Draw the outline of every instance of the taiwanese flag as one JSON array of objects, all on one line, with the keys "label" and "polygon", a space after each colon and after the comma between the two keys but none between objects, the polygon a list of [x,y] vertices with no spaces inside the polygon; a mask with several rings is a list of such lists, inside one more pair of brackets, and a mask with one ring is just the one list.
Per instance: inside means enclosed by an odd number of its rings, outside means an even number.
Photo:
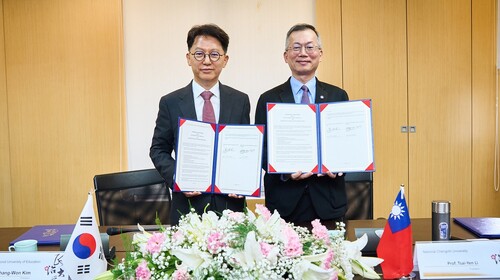
[{"label": "taiwanese flag", "polygon": [[384,259],[381,265],[384,279],[394,279],[409,275],[413,269],[412,246],[412,228],[408,209],[404,195],[404,189],[402,186],[396,198],[381,238],[377,248],[377,257]]}]

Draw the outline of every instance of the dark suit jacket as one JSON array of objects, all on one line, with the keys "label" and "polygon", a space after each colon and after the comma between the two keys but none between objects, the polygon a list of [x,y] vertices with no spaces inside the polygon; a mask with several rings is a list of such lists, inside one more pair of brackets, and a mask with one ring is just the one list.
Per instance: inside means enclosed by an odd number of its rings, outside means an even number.
[{"label": "dark suit jacket", "polygon": [[[197,120],[192,89],[192,82],[185,87],[170,93],[162,97],[160,101],[158,114],[150,151],[150,156],[156,168],[168,184],[172,189],[175,165],[175,161],[172,155],[172,151],[176,149],[177,145],[178,131],[178,117]],[[243,211],[245,199],[230,198],[226,195],[215,195],[205,194],[187,199],[183,193],[176,192],[172,192],[172,201],[170,219],[170,224],[177,224],[181,214],[188,213],[190,207],[194,207],[199,214],[203,213],[207,204],[210,203],[210,207],[206,210],[213,210],[221,213],[225,209],[230,209],[236,211]],[[228,124],[249,124],[250,101],[247,95],[228,86],[220,84],[220,108],[219,123]]]},{"label": "dark suit jacket", "polygon": [[[294,181],[290,179],[286,181],[283,180],[281,175],[272,175],[266,173],[264,179],[266,207],[272,212],[276,209],[284,219],[290,222],[297,222],[286,219],[293,211],[297,206],[307,187],[314,206],[314,210],[322,220],[329,220],[343,217],[347,209],[346,205],[347,201],[345,187],[344,177],[340,176],[334,179],[327,176],[319,177],[314,175],[307,179]],[[267,124],[267,116],[266,105],[268,102],[275,103],[295,103],[289,79],[288,81],[262,94],[259,99],[256,109],[255,124]],[[322,103],[348,100],[348,95],[344,90],[335,86],[317,80],[315,103]],[[265,148],[264,155],[264,169],[267,168],[267,148]]]}]

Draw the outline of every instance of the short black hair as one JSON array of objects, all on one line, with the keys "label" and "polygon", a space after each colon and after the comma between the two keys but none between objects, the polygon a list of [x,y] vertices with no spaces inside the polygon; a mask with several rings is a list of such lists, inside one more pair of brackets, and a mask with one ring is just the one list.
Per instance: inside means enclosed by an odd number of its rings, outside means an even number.
[{"label": "short black hair", "polygon": [[213,37],[219,41],[224,51],[227,52],[229,41],[229,37],[227,33],[222,29],[218,26],[214,24],[206,24],[202,25],[197,25],[192,27],[189,31],[187,37],[187,42],[188,50],[190,50],[194,43],[196,36],[209,36]]},{"label": "short black hair", "polygon": [[315,33],[318,38],[318,42],[320,49],[321,47],[321,42],[320,38],[319,33],[313,25],[304,23],[299,23],[301,24],[297,24],[291,27],[287,33],[286,37],[285,48],[285,49],[288,48],[289,42],[289,38],[292,32],[307,30],[308,29],[313,31]]}]

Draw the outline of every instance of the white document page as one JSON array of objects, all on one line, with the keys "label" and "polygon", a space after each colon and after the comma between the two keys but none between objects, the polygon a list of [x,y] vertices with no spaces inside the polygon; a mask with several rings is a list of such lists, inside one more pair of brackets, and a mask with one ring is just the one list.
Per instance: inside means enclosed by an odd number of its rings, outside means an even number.
[{"label": "white document page", "polygon": [[213,124],[187,120],[182,120],[179,126],[178,143],[178,147],[176,155],[176,169],[174,190],[179,189],[182,191],[193,191],[210,192],[210,188],[212,180],[213,168],[213,162],[215,142],[215,132]]},{"label": "white document page", "polygon": [[318,166],[318,152],[317,125],[316,114],[314,104],[270,103],[267,108],[267,136],[268,170],[269,173],[293,173],[298,171],[307,172],[313,171]]},{"label": "white document page", "polygon": [[354,101],[320,104],[321,111],[320,116],[322,162],[324,167],[330,171],[335,172],[342,172],[365,171],[374,162],[373,151],[373,142],[372,127],[371,108],[361,100]]},{"label": "white document page", "polygon": [[242,125],[229,125],[225,126],[220,126],[217,146],[217,159],[215,181],[216,191],[223,193],[232,193],[242,195],[251,195],[260,189],[262,165],[263,137],[263,132],[264,126]]}]

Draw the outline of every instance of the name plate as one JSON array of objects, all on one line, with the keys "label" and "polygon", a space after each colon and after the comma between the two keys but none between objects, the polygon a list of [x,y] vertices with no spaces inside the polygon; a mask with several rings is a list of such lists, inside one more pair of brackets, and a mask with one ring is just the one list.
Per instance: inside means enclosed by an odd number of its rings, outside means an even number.
[{"label": "name plate", "polygon": [[37,280],[52,279],[50,280],[59,279],[65,279],[69,276],[65,275],[61,259],[64,252],[50,252],[39,251],[35,252],[0,252],[0,279],[30,279]]},{"label": "name plate", "polygon": [[421,279],[452,279],[461,278],[465,279],[470,278],[476,279],[481,278],[495,278],[500,277],[500,242],[491,240],[465,240],[463,241],[433,242],[416,242],[415,247],[415,264],[419,271]]}]

